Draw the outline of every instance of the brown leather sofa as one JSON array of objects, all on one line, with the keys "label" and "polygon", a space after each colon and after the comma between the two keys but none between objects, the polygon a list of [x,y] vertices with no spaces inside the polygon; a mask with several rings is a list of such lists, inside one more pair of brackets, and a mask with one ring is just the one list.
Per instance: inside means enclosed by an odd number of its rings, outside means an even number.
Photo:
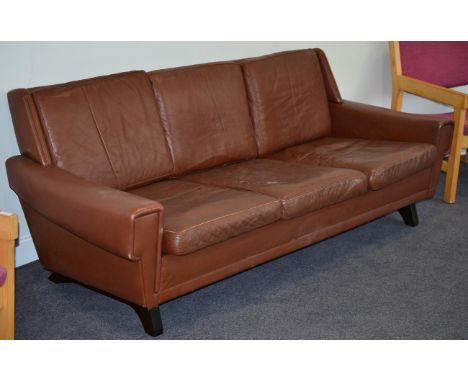
[{"label": "brown leather sofa", "polygon": [[161,333],[160,304],[222,279],[392,212],[399,211],[408,225],[417,225],[415,202],[433,197],[443,156],[448,150],[453,127],[450,121],[395,112],[380,108],[342,100],[325,55],[319,48],[279,53],[263,57],[149,72],[137,71],[50,86],[10,91],[8,98],[21,155],[8,159],[6,163],[10,185],[19,197],[42,265],[52,273],[50,280],[57,282],[71,279],[127,302],[137,311],[147,332],[153,335]]}]

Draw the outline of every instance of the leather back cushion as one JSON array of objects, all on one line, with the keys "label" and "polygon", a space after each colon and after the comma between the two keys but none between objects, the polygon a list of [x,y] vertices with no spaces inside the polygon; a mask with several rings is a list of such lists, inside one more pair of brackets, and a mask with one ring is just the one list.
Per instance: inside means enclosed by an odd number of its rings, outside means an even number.
[{"label": "leather back cushion", "polygon": [[157,71],[149,73],[158,102],[163,123],[173,155],[176,172],[178,174],[198,169],[208,168],[230,162],[252,158],[257,155],[253,127],[250,119],[246,93],[241,67],[237,64],[231,63],[220,63]]},{"label": "leather back cushion", "polygon": [[264,156],[278,150],[331,134],[331,124],[325,87],[321,71],[320,63],[315,50],[303,50],[270,55],[254,59],[249,59],[242,62],[248,93],[249,102],[254,124],[259,155]]},{"label": "leather back cushion", "polygon": [[145,72],[131,72],[85,80],[33,90],[33,96],[39,112],[54,162],[57,166],[77,175],[99,184],[124,189],[156,180],[173,173],[173,164],[170,152],[161,123],[156,102],[153,95],[150,82]]}]

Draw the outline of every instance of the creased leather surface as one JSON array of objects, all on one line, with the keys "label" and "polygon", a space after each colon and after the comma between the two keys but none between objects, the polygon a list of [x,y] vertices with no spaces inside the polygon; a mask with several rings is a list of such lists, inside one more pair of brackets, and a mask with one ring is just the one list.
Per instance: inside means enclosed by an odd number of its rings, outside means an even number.
[{"label": "creased leather surface", "polygon": [[164,206],[164,217],[163,252],[178,255],[182,255],[222,241],[243,233],[276,221],[281,218],[281,205],[279,201],[271,197],[251,192],[203,185],[176,180],[169,180],[156,183],[133,190],[131,192],[149,199],[156,200]]},{"label": "creased leather surface", "polygon": [[360,172],[351,170],[322,167],[265,159],[257,159],[201,172],[196,174],[188,175],[185,179],[199,183],[252,191],[272,196],[280,200],[283,206],[282,219],[288,219],[351,198],[366,192],[367,185],[366,177]]},{"label": "creased leather surface", "polygon": [[[236,71],[210,73],[220,64],[202,65],[202,69],[174,70],[179,77],[164,82],[170,92],[176,130],[182,129],[180,155],[175,159],[178,171],[200,170],[177,181],[153,182],[175,174],[171,155],[178,143],[168,146],[150,79],[142,72],[121,74],[60,85],[12,92],[10,105],[22,156],[8,160],[7,168],[10,185],[19,196],[41,261],[47,268],[146,307],[150,307],[286,253],[356,226],[433,195],[443,155],[449,148],[453,123],[340,100],[338,89],[330,80],[331,72],[319,50],[284,53],[241,61],[249,88],[248,97],[255,125],[250,134],[256,142],[241,133],[245,127],[240,88]],[[337,138],[416,142],[437,146],[437,159],[432,166],[375,191],[366,192],[367,176],[357,171],[296,163],[296,157],[289,153],[286,161],[253,160],[207,170],[203,168],[255,156],[255,142],[263,155],[330,136]],[[229,122],[229,139],[215,135],[218,121]],[[206,129],[210,131],[201,148],[192,144]],[[143,197],[99,185],[130,189]],[[238,152],[240,136],[249,150]],[[65,169],[38,165],[51,162]],[[166,105],[162,95],[159,104],[162,111]],[[333,157],[340,157],[342,148],[334,151]],[[381,146],[378,153],[387,155]],[[167,253],[162,255],[162,242]]]},{"label": "creased leather surface", "polygon": [[[144,306],[145,300],[141,273],[140,261],[130,261],[105,250],[81,238],[51,221],[22,201],[22,207],[34,241],[34,245],[41,263],[48,271],[55,272],[71,278],[84,284],[105,291],[128,301]],[[156,306],[158,302],[153,299],[152,306]],[[148,269],[148,273],[152,270]]]},{"label": "creased leather surface", "polygon": [[[53,222],[97,246],[122,257],[135,260],[139,256],[135,250],[135,238],[138,234],[136,227],[137,219],[150,214],[158,214],[162,212],[162,206],[157,202],[139,197],[119,190],[97,185],[54,166],[42,166],[23,156],[16,156],[7,160],[7,170],[10,187],[15,190],[20,199]],[[158,235],[158,227],[154,225],[151,235]],[[148,235],[147,240],[152,241]]]},{"label": "creased leather surface", "polygon": [[[279,221],[220,243],[205,248],[185,256],[173,256],[167,255],[162,257],[162,285],[161,300],[165,301],[191,291],[280,256],[377,218],[407,205],[424,199],[428,188],[431,170],[427,169],[381,190],[369,192],[352,199],[307,214],[293,219]],[[405,226],[401,222],[403,231]],[[340,250],[346,251],[346,247]]]},{"label": "creased leather surface", "polygon": [[247,60],[242,63],[247,87],[250,107],[255,129],[258,151],[261,156],[294,145],[306,142],[319,137],[329,135],[331,131],[327,97],[320,64],[315,50],[304,50],[295,52],[272,55],[255,59]]},{"label": "creased leather surface", "polygon": [[31,94],[28,89],[16,89],[7,93],[10,111],[15,130],[16,137],[21,154],[43,165],[49,165],[51,160],[39,117]]},{"label": "creased leather surface", "polygon": [[241,67],[237,64],[224,63],[204,65],[160,71],[149,73],[158,102],[163,123],[173,154],[176,172],[183,173],[191,170],[207,168],[239,160],[253,158],[257,155],[255,139],[247,102],[246,92]]},{"label": "creased leather surface", "polygon": [[96,183],[122,189],[156,180],[173,173],[173,163],[161,123],[149,80],[144,72],[130,72],[37,89],[33,93],[46,133],[54,162],[57,166]]},{"label": "creased leather surface", "polygon": [[323,50],[317,48],[313,50],[316,51],[320,64],[321,68],[327,95],[328,101],[336,103],[342,103],[342,98],[338,87],[331,68],[329,64],[328,60]]},{"label": "creased leather surface", "polygon": [[303,163],[340,168],[346,168],[361,171],[367,175],[370,189],[377,190],[434,165],[437,155],[435,146],[423,143],[399,142],[327,137],[305,144],[289,148],[272,156],[272,158],[282,160],[291,160]]},{"label": "creased leather surface", "polygon": [[453,122],[446,119],[407,113],[398,112],[383,108],[350,101],[344,101],[340,104],[330,103],[330,110],[332,118],[332,136],[339,137],[406,142],[427,143],[434,145],[437,150],[437,159],[439,164],[435,163],[431,178],[431,193],[434,193],[440,171],[440,163],[450,147],[453,131]]}]

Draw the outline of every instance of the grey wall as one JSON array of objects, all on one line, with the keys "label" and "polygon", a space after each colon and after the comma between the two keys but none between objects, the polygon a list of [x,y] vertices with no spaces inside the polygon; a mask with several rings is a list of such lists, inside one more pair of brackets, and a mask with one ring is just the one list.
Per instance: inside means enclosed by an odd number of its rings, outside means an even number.
[{"label": "grey wall", "polygon": [[[126,42],[14,43],[0,42],[0,209],[17,213],[20,217],[20,239],[17,251],[17,266],[24,264],[37,258],[20,206],[15,195],[8,187],[5,170],[3,163],[9,157],[18,153],[17,147],[7,103],[6,92],[14,88],[52,84],[121,71],[140,69],[148,70],[220,60],[241,58],[265,54],[277,51],[311,47],[321,47],[327,54],[343,97],[349,99],[381,106],[389,107],[391,90],[387,42],[137,42]],[[445,110],[442,106],[425,103],[408,96],[405,100],[405,109],[420,112]]]}]

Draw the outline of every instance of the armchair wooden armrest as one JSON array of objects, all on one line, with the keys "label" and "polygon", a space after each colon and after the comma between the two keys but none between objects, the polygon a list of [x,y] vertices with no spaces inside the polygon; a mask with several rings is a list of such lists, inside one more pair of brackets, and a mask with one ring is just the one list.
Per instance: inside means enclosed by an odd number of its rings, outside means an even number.
[{"label": "armchair wooden armrest", "polygon": [[395,80],[397,83],[397,88],[402,91],[443,104],[451,106],[455,108],[460,108],[464,109],[468,108],[468,95],[458,91],[433,84],[410,77],[402,75],[397,75]]},{"label": "armchair wooden armrest", "polygon": [[[389,44],[392,78],[392,96],[391,109],[397,111],[401,111],[402,107],[403,95],[405,92],[433,101],[453,107],[454,111],[453,117],[454,123],[454,128],[452,141],[448,161],[442,161],[442,170],[447,172],[444,195],[444,200],[448,203],[454,203],[456,198],[456,194],[460,161],[460,153],[463,148],[468,148],[468,136],[464,136],[464,130],[468,105],[468,94],[454,90],[450,88],[420,80],[403,74],[400,47],[400,43],[392,40]],[[466,160],[468,163],[468,154]]]},{"label": "armchair wooden armrest", "polygon": [[15,293],[15,262],[14,255],[15,241],[18,236],[18,219],[16,215],[3,212],[0,212],[0,265],[6,272],[6,279],[4,285],[0,287],[0,340],[7,339],[14,339],[14,317],[15,307],[14,303]]}]

